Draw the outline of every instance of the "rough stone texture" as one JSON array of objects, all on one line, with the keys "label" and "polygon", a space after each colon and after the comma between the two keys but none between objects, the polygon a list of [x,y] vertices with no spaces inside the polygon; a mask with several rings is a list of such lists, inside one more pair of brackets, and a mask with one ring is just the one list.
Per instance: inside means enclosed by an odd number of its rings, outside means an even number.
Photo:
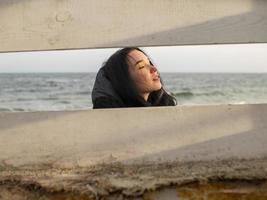
[{"label": "rough stone texture", "polygon": [[210,162],[194,162],[182,163],[178,162],[157,164],[155,163],[150,163],[134,165],[127,165],[120,163],[98,165],[87,168],[63,169],[49,168],[25,170],[21,169],[1,169],[0,178],[0,194],[2,198],[7,199],[11,192],[16,195],[11,199],[22,199],[27,197],[29,199],[50,199],[63,198],[64,195],[69,198],[78,199],[100,199],[105,197],[107,199],[118,198],[119,196],[124,199],[128,199],[140,197],[149,192],[171,187],[176,186],[180,187],[194,183],[206,183],[212,181],[244,181],[257,183],[267,181],[267,158],[262,159],[238,160],[225,160]]}]

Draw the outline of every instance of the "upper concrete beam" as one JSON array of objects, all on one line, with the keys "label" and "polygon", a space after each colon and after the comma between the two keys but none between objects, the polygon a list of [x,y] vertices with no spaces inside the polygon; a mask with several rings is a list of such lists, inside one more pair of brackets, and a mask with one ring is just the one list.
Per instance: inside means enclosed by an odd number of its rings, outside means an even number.
[{"label": "upper concrete beam", "polygon": [[267,42],[267,1],[261,0],[200,0],[196,1],[192,0],[172,0],[168,1],[162,0],[148,0],[144,1],[140,0],[133,1],[129,0],[54,0],[0,0],[0,52],[43,50],[76,49],[87,48],[121,47],[126,46],[151,46],[176,45],[211,44],[240,43],[262,43]]}]

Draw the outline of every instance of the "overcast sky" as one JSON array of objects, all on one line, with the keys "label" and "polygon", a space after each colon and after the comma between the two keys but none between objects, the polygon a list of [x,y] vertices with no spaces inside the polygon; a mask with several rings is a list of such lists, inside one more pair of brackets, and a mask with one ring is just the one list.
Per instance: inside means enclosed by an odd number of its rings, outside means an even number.
[{"label": "overcast sky", "polygon": [[[263,72],[267,73],[267,44],[247,44],[243,45],[212,45],[192,46],[158,47],[142,48],[147,53],[158,68],[160,72],[239,72],[243,73],[254,72]],[[0,72],[12,73],[31,72],[96,72],[101,66],[104,61],[113,53],[118,49],[95,49],[93,50],[77,50],[55,51],[32,52],[12,53],[0,53]]]}]

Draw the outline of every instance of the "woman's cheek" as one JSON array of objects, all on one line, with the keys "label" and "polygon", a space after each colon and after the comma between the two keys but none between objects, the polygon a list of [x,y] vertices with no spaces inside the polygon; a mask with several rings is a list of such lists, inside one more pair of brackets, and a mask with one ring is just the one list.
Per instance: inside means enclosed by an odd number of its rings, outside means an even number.
[{"label": "woman's cheek", "polygon": [[146,85],[150,82],[147,81],[149,81],[147,77],[145,76],[140,76],[140,82],[145,85]]}]

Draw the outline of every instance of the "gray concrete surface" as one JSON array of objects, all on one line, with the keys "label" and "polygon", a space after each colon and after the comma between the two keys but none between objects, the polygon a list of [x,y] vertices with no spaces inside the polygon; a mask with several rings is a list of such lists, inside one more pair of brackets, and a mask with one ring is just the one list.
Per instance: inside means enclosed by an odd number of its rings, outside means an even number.
[{"label": "gray concrete surface", "polygon": [[267,136],[266,132],[267,120],[267,105],[262,103],[257,105],[229,105],[207,106],[186,106],[151,108],[110,109],[81,111],[51,112],[0,113],[0,166],[20,167],[43,166],[51,165],[61,168],[86,167],[102,163],[120,162],[125,163],[135,163],[181,161],[180,162],[221,160],[234,158],[239,159],[251,159],[267,157]]},{"label": "gray concrete surface", "polygon": [[135,1],[127,0],[100,0],[96,1],[92,0],[70,0],[66,1],[50,0],[0,0],[0,52],[48,50],[70,49],[139,46],[191,45],[198,44],[267,43],[267,1],[261,0],[237,0],[233,1],[211,0],[173,0],[169,1],[161,0],[148,0],[144,1],[140,0]]}]

